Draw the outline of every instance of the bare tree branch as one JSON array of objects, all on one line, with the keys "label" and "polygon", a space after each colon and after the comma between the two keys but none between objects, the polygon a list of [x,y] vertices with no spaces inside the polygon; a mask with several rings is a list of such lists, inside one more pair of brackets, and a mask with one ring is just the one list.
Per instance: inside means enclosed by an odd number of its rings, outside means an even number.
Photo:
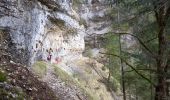
[{"label": "bare tree branch", "polygon": [[101,54],[110,55],[117,57],[120,59],[133,70],[140,76],[151,84],[155,87],[156,87],[156,84],[155,84],[149,79],[143,75],[139,72],[138,73],[138,69],[137,71],[134,66],[130,64],[120,56],[115,54],[104,53],[100,52]]},{"label": "bare tree branch", "polygon": [[155,53],[152,52],[145,44],[140,38],[135,35],[131,33],[122,32],[118,33],[113,32],[116,34],[121,35],[129,35],[135,37],[142,46],[151,54],[153,58],[157,59],[157,55],[156,57]]},{"label": "bare tree branch", "polygon": [[143,43],[148,43],[158,38],[159,37],[155,37],[153,38],[148,40]]},{"label": "bare tree branch", "polygon": [[[156,70],[154,69],[149,69],[145,68],[147,69],[135,69],[138,70],[145,71],[149,71],[156,72]],[[131,72],[135,70],[127,70],[129,71],[124,71],[127,72]]]},{"label": "bare tree branch", "polygon": [[[167,21],[170,15],[170,3],[169,4],[165,14],[166,13],[164,18],[165,18],[165,22],[167,23]],[[170,2],[170,1],[169,1]]]}]

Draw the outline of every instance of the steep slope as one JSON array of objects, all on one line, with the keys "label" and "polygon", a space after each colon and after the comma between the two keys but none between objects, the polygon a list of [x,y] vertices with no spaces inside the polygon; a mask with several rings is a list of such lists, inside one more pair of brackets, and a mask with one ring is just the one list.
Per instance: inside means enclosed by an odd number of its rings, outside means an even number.
[{"label": "steep slope", "polygon": [[4,34],[4,36],[1,32],[1,36],[3,36],[3,38],[1,38],[0,47],[1,48],[0,51],[0,99],[3,100],[39,100],[37,99],[44,100],[58,100],[57,96],[56,95],[48,85],[42,81],[40,81],[38,77],[34,74],[25,66],[24,66],[21,64],[13,62],[11,53],[8,51],[10,44],[10,38],[8,33]]},{"label": "steep slope", "polygon": [[15,99],[20,100],[18,99],[24,100],[22,99],[31,100],[29,99],[38,100],[36,99],[45,100],[58,100],[58,99],[56,95],[52,90],[47,84],[39,80],[38,79],[34,74],[25,67],[22,66],[14,63],[4,62],[3,61],[3,65],[1,61],[0,70],[0,71],[4,73],[7,78],[7,79],[1,82],[0,83],[0,99],[3,100]]},{"label": "steep slope", "polygon": [[[46,64],[47,66],[47,72],[45,76],[44,76],[42,80],[45,82],[47,82],[49,85],[60,99],[69,100],[89,100],[93,98],[88,95],[89,94],[83,93],[83,91],[81,91],[81,89],[77,86],[76,85],[73,79],[71,78],[73,77],[68,77],[70,76],[66,74],[68,73],[66,73],[55,66],[50,64]],[[65,79],[61,77],[62,76],[66,77]],[[69,82],[73,82],[71,83],[67,83],[67,81]],[[62,74],[59,74],[60,73]],[[67,79],[68,78],[70,79]],[[63,81],[64,80],[66,81]]]},{"label": "steep slope", "polygon": [[[10,1],[2,0],[0,2],[2,15],[0,15],[0,29],[7,31],[10,35],[10,45],[8,49],[9,53],[13,56],[10,58],[16,62],[32,67],[30,68],[35,74],[39,75],[39,80],[46,82],[49,87],[53,88],[53,92],[61,98],[59,99],[70,100],[89,100],[89,98],[99,100],[113,100],[113,95],[101,81],[107,76],[108,72],[106,71],[102,71],[101,69],[103,65],[97,62],[93,59],[87,57],[83,57],[82,53],[83,53],[87,46],[85,46],[85,39],[87,40],[86,42],[93,42],[88,38],[93,38],[93,34],[102,34],[106,33],[110,31],[110,22],[108,17],[106,17],[109,10],[109,8],[101,4],[105,4],[105,0],[83,0],[79,1],[75,0],[14,0]],[[95,46],[90,49],[96,48]],[[70,83],[66,85],[65,83]],[[92,64],[97,63],[94,65]],[[102,74],[102,76],[99,75]]]}]

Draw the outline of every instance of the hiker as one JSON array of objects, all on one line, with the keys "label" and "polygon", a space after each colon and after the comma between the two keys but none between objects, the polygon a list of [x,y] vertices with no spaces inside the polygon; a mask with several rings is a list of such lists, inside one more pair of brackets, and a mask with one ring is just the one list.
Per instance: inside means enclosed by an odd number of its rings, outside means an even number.
[{"label": "hiker", "polygon": [[58,57],[57,56],[55,60],[56,64],[57,64],[61,62],[62,60],[62,59]]},{"label": "hiker", "polygon": [[52,61],[51,60],[52,55],[50,53],[47,58],[48,61]]},{"label": "hiker", "polygon": [[53,55],[50,53],[54,51],[50,48],[51,49],[46,51],[49,53],[47,59],[49,61],[51,61],[52,56]]}]

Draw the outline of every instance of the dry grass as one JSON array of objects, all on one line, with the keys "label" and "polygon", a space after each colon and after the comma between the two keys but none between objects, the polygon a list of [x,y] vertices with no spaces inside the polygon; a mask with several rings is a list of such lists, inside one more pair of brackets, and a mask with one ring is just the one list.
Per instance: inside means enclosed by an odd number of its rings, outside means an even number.
[{"label": "dry grass", "polygon": [[38,75],[38,76],[42,78],[46,73],[47,71],[47,67],[45,62],[41,61],[38,61],[35,63],[34,64],[32,67],[33,72]]},{"label": "dry grass", "polygon": [[[113,99],[105,84],[101,82],[99,80],[102,80],[103,78],[100,76],[98,74],[101,74],[103,77],[107,77],[107,73],[105,71],[102,71],[102,66],[100,66],[100,64],[91,64],[94,63],[94,60],[91,60],[91,59],[79,59],[76,63],[77,66],[80,66],[78,68],[84,71],[82,73],[75,73],[74,76],[76,78],[79,84],[81,84],[82,87],[84,87],[86,89],[86,91],[88,91],[90,94],[93,94],[93,96],[95,98],[95,100],[99,100],[103,98],[104,100],[112,100]],[[96,69],[96,71],[92,67],[94,67]],[[98,74],[95,72],[98,71]],[[89,64],[89,63],[91,63]]]},{"label": "dry grass", "polygon": [[70,86],[74,86],[73,85],[77,87],[86,95],[87,95],[88,100],[97,100],[99,99],[95,99],[97,98],[90,92],[91,91],[86,89],[85,84],[83,84],[75,79],[73,76],[71,76],[68,74],[63,70],[58,67],[59,66],[53,65],[54,66],[55,74],[55,75],[65,82],[66,84],[66,85]]}]

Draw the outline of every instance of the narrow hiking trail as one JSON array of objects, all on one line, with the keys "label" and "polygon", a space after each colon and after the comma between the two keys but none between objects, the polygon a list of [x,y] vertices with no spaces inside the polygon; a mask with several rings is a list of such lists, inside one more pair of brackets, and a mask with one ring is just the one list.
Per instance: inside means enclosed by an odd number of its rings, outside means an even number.
[{"label": "narrow hiking trail", "polygon": [[49,62],[47,65],[47,70],[46,74],[43,78],[42,80],[47,83],[49,87],[51,87],[54,92],[55,92],[58,97],[59,95],[59,99],[62,100],[87,100],[83,97],[82,96],[82,95],[79,90],[78,90],[76,86],[70,86],[68,85],[64,82],[57,76],[55,74],[54,70],[54,66],[52,66]]}]

